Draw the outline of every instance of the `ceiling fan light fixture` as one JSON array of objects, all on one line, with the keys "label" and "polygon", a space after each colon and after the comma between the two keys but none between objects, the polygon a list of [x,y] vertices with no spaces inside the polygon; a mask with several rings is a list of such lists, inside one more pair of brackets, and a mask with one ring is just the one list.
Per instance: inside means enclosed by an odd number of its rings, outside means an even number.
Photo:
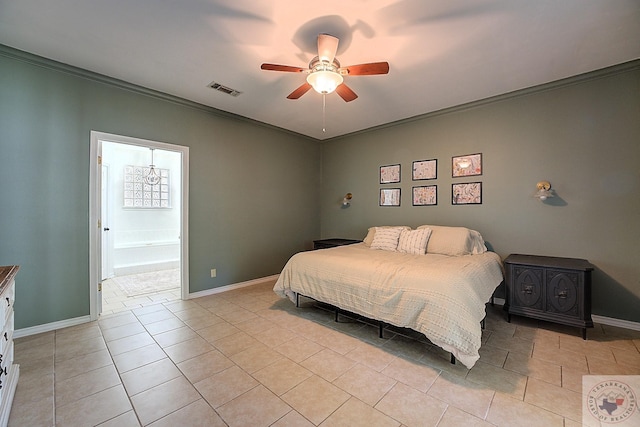
[{"label": "ceiling fan light fixture", "polygon": [[308,83],[312,86],[315,91],[321,94],[330,94],[344,81],[343,76],[334,71],[324,70],[318,70],[310,73],[306,78]]}]

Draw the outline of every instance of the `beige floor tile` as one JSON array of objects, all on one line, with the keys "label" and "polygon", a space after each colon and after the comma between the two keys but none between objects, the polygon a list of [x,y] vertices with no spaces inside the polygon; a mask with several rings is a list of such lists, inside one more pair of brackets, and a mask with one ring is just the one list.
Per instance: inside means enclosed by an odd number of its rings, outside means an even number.
[{"label": "beige floor tile", "polygon": [[194,303],[194,305],[183,310],[173,311],[171,307],[167,306],[174,314],[177,317],[184,321],[192,318],[201,317],[209,314],[210,312]]},{"label": "beige floor tile", "polygon": [[243,308],[239,308],[232,311],[218,312],[217,315],[226,321],[234,325],[245,321],[259,318],[256,314],[250,311]]},{"label": "beige floor tile", "polygon": [[174,363],[179,363],[189,359],[208,352],[214,350],[214,347],[208,342],[202,338],[199,337],[194,339],[182,342],[165,348],[164,352],[171,358]]},{"label": "beige floor tile", "polygon": [[133,314],[137,316],[137,317],[155,312],[160,311],[166,310],[166,306],[165,308],[164,305],[160,304],[150,304],[152,305],[143,306],[142,308],[138,309],[132,310]]},{"label": "beige floor tile", "polygon": [[106,349],[106,345],[102,336],[93,338],[84,339],[68,343],[63,345],[56,343],[55,356],[55,360],[59,361],[76,357],[80,355],[87,354]]},{"label": "beige floor tile", "polygon": [[339,407],[350,398],[349,394],[318,376],[314,375],[298,385],[288,392],[283,395],[282,399],[307,419],[316,425],[320,424],[324,420]]},{"label": "beige floor tile", "polygon": [[230,335],[215,341],[212,344],[220,351],[227,356],[231,356],[249,348],[260,344],[259,341],[248,334],[241,331],[235,334]]},{"label": "beige floor tile", "polygon": [[239,426],[237,427],[253,426],[258,427],[265,426],[269,426],[289,412],[292,408],[262,385],[259,385],[231,401],[216,409],[225,422],[231,427]]},{"label": "beige floor tile", "polygon": [[52,354],[40,359],[20,359],[14,358],[15,363],[20,364],[20,380],[25,379],[32,376],[38,378],[38,377],[54,373],[54,358]]},{"label": "beige floor tile", "polygon": [[524,375],[542,380],[558,386],[562,386],[561,373],[561,368],[560,366],[541,359],[532,358],[522,353],[509,353],[504,368],[511,371],[517,372]]},{"label": "beige floor tile", "polygon": [[55,331],[56,346],[65,345],[71,342],[99,337],[101,336],[101,331],[97,322],[88,322]]},{"label": "beige floor tile", "polygon": [[107,343],[107,347],[109,348],[109,351],[113,356],[150,345],[155,343],[154,339],[145,331],[141,333],[114,340]]},{"label": "beige floor tile", "polygon": [[278,352],[292,360],[299,363],[324,349],[323,346],[305,338],[298,336],[273,348]]},{"label": "beige floor tile", "polygon": [[584,372],[575,370],[568,368],[561,368],[562,381],[561,386],[570,390],[581,393],[582,391],[582,379],[585,374]]},{"label": "beige floor tile", "polygon": [[334,381],[333,384],[339,387],[357,398],[367,404],[373,406],[395,385],[397,381],[370,368],[359,364],[357,364],[350,369]]},{"label": "beige floor tile", "polygon": [[191,383],[181,376],[131,397],[131,401],[136,412],[142,424],[146,425],[159,419],[200,399],[200,396]]},{"label": "beige floor tile", "polygon": [[382,372],[384,374],[413,388],[422,392],[426,392],[432,385],[440,373],[440,371],[419,362],[407,360],[399,357],[393,360]]},{"label": "beige floor tile", "polygon": [[155,343],[113,356],[114,363],[119,372],[123,373],[142,366],[164,358],[166,355],[160,347]]},{"label": "beige floor tile", "polygon": [[187,341],[199,337],[192,329],[187,326],[182,326],[182,327],[154,335],[153,338],[162,348],[168,347],[184,341]]},{"label": "beige floor tile", "polygon": [[132,410],[127,412],[98,425],[97,427],[140,427],[140,424],[136,415],[134,411]]},{"label": "beige floor tile", "polygon": [[345,356],[363,365],[380,372],[386,368],[397,356],[376,346],[366,343],[362,343],[352,350],[348,352]]},{"label": "beige floor tile", "polygon": [[[153,312],[137,316],[140,323],[144,325],[147,325],[161,321],[171,319],[176,319],[177,317],[169,310],[163,307],[162,309],[154,311]],[[134,311],[139,311],[138,309]]]},{"label": "beige floor tile", "polygon": [[445,412],[437,426],[440,427],[491,427],[494,425],[453,406],[449,406]]},{"label": "beige floor tile", "polygon": [[184,426],[223,427],[227,426],[219,416],[204,400],[200,399],[170,414],[151,424],[150,427],[167,427]]},{"label": "beige floor tile", "polygon": [[279,396],[288,391],[313,375],[311,372],[298,364],[286,358],[282,358],[274,363],[259,370],[253,373],[252,376],[274,393]]},{"label": "beige floor tile", "polygon": [[94,426],[109,420],[127,412],[132,409],[131,404],[122,385],[118,385],[75,401],[67,405],[56,408],[56,426],[65,427],[75,427]]},{"label": "beige floor tile", "polygon": [[235,354],[230,357],[233,362],[249,373],[251,373],[270,365],[281,359],[283,356],[274,350],[264,345],[257,345]]},{"label": "beige floor tile", "polygon": [[216,350],[211,351],[177,364],[178,367],[191,383],[195,383],[213,375],[234,365],[233,362],[223,354]]},{"label": "beige floor tile", "polygon": [[8,427],[49,427],[54,425],[54,421],[53,417],[54,411],[54,396],[52,392],[48,397],[33,401],[26,399],[19,399],[16,393],[8,422]]},{"label": "beige floor tile", "polygon": [[544,360],[561,366],[583,371],[587,372],[588,368],[586,357],[583,353],[579,353],[567,350],[560,350],[547,347],[536,343],[534,347],[533,356],[535,358]]},{"label": "beige floor tile", "polygon": [[146,330],[153,336],[172,330],[185,326],[185,323],[179,319],[174,317],[145,325]]},{"label": "beige floor tile", "polygon": [[397,383],[389,392],[375,407],[378,410],[394,419],[399,420],[404,425],[410,427],[425,427],[436,426],[447,408],[447,404],[401,383]]},{"label": "beige floor tile", "polygon": [[320,376],[329,382],[333,381],[352,367],[356,362],[328,348],[321,351],[301,362],[301,366],[302,366]]},{"label": "beige floor tile", "polygon": [[622,349],[613,347],[612,349],[613,355],[614,353],[616,363],[629,366],[629,367],[636,368],[640,374],[640,352],[636,349]]},{"label": "beige floor tile", "polygon": [[[214,325],[225,321],[223,319],[211,313],[209,313],[203,316],[191,318],[184,320],[184,323],[195,331]],[[268,326],[268,324],[264,326]]]},{"label": "beige floor tile", "polygon": [[426,394],[464,411],[481,419],[485,419],[494,396],[494,390],[484,387],[448,373],[442,373]]},{"label": "beige floor tile", "polygon": [[283,417],[273,424],[272,423],[272,427],[314,427],[314,424],[313,424],[296,411],[292,410]]},{"label": "beige floor tile", "polygon": [[132,312],[128,311],[127,312],[114,315],[101,316],[98,322],[100,329],[103,331],[111,328],[120,326],[131,323],[138,322],[137,318]]},{"label": "beige floor tile", "polygon": [[526,355],[530,356],[532,352],[534,344],[533,341],[528,340],[516,337],[507,337],[498,334],[494,334],[489,337],[486,344],[494,347],[499,348],[512,352],[522,353]]},{"label": "beige floor tile", "polygon": [[237,328],[229,323],[225,321],[200,329],[196,331],[201,337],[210,342],[213,342],[227,336],[235,334],[241,331]]},{"label": "beige floor tile", "polygon": [[129,396],[133,396],[141,392],[145,391],[170,380],[180,377],[182,374],[179,369],[175,366],[171,360],[166,357],[162,359],[145,365],[121,374],[122,381]]},{"label": "beige floor tile", "polygon": [[109,365],[87,372],[83,373],[65,380],[55,382],[56,408],[73,402],[85,397],[115,386],[121,384],[120,378],[114,366]]},{"label": "beige floor tile", "polygon": [[382,348],[387,350],[406,359],[419,360],[424,357],[424,355],[430,351],[431,344],[425,342],[419,341],[397,334],[385,344],[384,344]]},{"label": "beige floor tile", "polygon": [[496,391],[510,395],[515,398],[519,399],[523,398],[527,382],[527,376],[514,372],[505,370],[479,361],[474,366],[469,372],[466,378],[475,383],[484,385]]},{"label": "beige floor tile", "polygon": [[558,387],[531,377],[528,382],[527,389],[524,399],[525,402],[531,404],[575,421],[580,421],[582,417],[582,399],[581,394],[565,388]]},{"label": "beige floor tile", "polygon": [[479,350],[480,360],[485,363],[500,367],[503,367],[509,353],[509,351],[504,349],[492,346],[488,344],[483,344]]},{"label": "beige floor tile", "polygon": [[112,341],[118,339],[127,337],[141,333],[145,332],[145,329],[143,325],[139,323],[133,323],[125,325],[107,329],[103,331],[103,336],[106,342]]},{"label": "beige floor tile", "polygon": [[357,427],[369,427],[373,426],[380,427],[389,427],[400,426],[400,423],[370,406],[352,397],[327,418],[321,425],[323,427],[340,427],[344,426]]},{"label": "beige floor tile", "polygon": [[274,348],[280,346],[288,341],[298,337],[299,335],[292,331],[280,326],[276,326],[271,328],[254,335],[257,340],[270,347]]},{"label": "beige floor tile", "polygon": [[563,427],[563,417],[533,405],[511,397],[501,393],[496,393],[488,414],[486,420],[495,425],[501,427],[511,427],[519,425],[525,425],[528,427]]},{"label": "beige floor tile", "polygon": [[237,366],[233,366],[193,384],[199,392],[206,400],[211,407],[216,408],[232,400],[255,387],[259,384],[257,381]]},{"label": "beige floor tile", "polygon": [[54,373],[42,375],[20,375],[14,399],[14,402],[22,403],[33,402],[52,397],[54,394]]}]

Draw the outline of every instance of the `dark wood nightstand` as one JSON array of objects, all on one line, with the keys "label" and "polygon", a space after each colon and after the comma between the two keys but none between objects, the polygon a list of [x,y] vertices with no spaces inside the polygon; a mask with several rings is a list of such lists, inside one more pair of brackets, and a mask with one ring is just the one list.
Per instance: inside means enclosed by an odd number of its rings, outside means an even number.
[{"label": "dark wood nightstand", "polygon": [[337,238],[326,239],[314,240],[314,250],[330,248],[334,247],[339,246],[349,245],[362,242],[359,240],[347,239]]},{"label": "dark wood nightstand", "polygon": [[582,329],[582,337],[586,340],[586,327],[593,327],[593,322],[591,316],[591,273],[595,267],[586,260],[581,259],[512,254],[504,260],[506,271],[506,300],[504,308],[507,312],[508,322],[513,314],[579,327]]}]

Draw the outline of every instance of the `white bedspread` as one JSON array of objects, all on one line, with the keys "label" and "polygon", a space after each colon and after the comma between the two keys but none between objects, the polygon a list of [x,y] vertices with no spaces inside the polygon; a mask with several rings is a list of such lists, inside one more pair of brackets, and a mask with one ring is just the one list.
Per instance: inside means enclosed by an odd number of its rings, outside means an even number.
[{"label": "white bedspread", "polygon": [[415,255],[371,249],[363,244],[357,244],[328,249],[297,253],[288,261],[275,284],[274,291],[282,297],[288,297],[295,302],[296,292],[352,312],[397,326],[410,328],[422,333],[433,343],[450,352],[467,367],[471,368],[479,358],[479,350],[481,343],[481,321],[485,316],[485,305],[495,289],[503,280],[502,264],[499,256],[491,251],[476,255],[448,256],[435,254]]}]

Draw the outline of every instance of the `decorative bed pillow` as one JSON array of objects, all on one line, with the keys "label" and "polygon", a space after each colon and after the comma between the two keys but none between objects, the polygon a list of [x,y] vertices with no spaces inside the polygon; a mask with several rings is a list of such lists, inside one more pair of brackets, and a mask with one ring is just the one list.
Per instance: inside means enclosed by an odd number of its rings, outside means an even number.
[{"label": "decorative bed pillow", "polygon": [[444,226],[424,225],[417,228],[420,229],[430,228],[432,230],[431,235],[428,241],[426,252],[454,256],[485,253],[487,250],[483,239],[479,232],[463,227],[452,227]]},{"label": "decorative bed pillow", "polygon": [[410,230],[411,228],[407,226],[382,226],[378,227],[370,227],[366,236],[363,241],[365,245],[370,247],[373,241],[375,234],[377,228],[399,228],[403,229]]},{"label": "decorative bed pillow", "polygon": [[412,254],[421,255],[426,253],[427,243],[431,234],[431,228],[421,228],[423,229],[411,230],[402,229],[400,234],[397,249],[398,252]]},{"label": "decorative bed pillow", "polygon": [[400,234],[403,228],[399,227],[390,227],[386,228],[380,227],[376,227],[376,229],[370,249],[377,249],[391,251],[396,251]]}]

